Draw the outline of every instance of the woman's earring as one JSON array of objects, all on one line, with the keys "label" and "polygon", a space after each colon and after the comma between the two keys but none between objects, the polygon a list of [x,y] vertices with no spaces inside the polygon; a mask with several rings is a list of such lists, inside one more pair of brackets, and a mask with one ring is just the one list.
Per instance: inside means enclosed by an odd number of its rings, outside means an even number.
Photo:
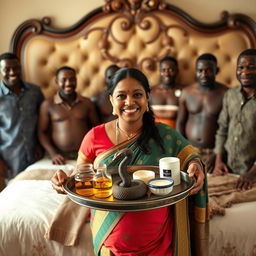
[{"label": "woman's earring", "polygon": [[116,113],[114,109],[113,108],[112,115],[114,115],[115,117]]},{"label": "woman's earring", "polygon": [[149,108],[148,105],[146,111],[149,112]]}]

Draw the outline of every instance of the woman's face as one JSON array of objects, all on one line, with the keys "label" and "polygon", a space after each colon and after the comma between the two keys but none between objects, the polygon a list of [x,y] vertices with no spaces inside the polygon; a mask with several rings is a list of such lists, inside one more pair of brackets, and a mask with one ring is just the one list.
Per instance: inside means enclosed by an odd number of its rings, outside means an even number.
[{"label": "woman's face", "polygon": [[110,95],[110,100],[112,104],[114,111],[118,118],[123,120],[127,122],[141,121],[144,113],[147,111],[148,103],[148,95],[145,91],[143,87],[137,80],[133,78],[128,77],[118,82],[115,88],[112,95]]}]

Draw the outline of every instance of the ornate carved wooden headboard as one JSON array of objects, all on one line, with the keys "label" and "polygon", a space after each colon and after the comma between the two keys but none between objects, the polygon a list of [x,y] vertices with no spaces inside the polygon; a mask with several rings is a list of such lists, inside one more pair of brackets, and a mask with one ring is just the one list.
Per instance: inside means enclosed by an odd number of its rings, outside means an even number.
[{"label": "ornate carved wooden headboard", "polygon": [[256,23],[246,15],[222,13],[220,21],[213,24],[202,24],[181,10],[171,5],[166,4],[164,0],[139,1],[119,0],[106,0],[104,6],[93,11],[88,14],[76,24],[66,29],[56,29],[52,27],[50,18],[45,17],[41,20],[27,20],[16,29],[11,41],[10,50],[16,52],[20,58],[23,66],[24,79],[40,86],[46,96],[53,94],[56,89],[54,78],[55,70],[62,65],[69,65],[76,69],[78,77],[78,91],[84,95],[90,97],[104,89],[104,72],[107,66],[114,63],[122,67],[127,66],[136,67],[142,70],[149,78],[151,85],[159,83],[159,60],[166,55],[177,57],[180,71],[178,78],[179,82],[186,85],[194,81],[194,64],[197,57],[202,54],[208,52],[212,53],[217,57],[220,71],[216,79],[231,87],[237,84],[235,73],[236,60],[239,53],[246,48],[256,48]]}]

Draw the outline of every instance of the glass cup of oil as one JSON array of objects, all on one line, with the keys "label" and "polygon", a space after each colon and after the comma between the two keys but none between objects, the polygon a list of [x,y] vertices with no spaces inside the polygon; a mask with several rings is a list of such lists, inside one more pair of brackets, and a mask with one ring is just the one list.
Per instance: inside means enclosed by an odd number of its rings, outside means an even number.
[{"label": "glass cup of oil", "polygon": [[110,174],[108,174],[106,164],[99,164],[99,165],[96,169],[96,174],[94,175],[93,182],[93,188],[94,196],[97,198],[106,198],[112,195],[112,178]]},{"label": "glass cup of oil", "polygon": [[94,169],[93,168],[93,164],[89,163],[85,163],[87,164],[83,164],[77,165],[76,170],[77,168],[77,172],[75,176],[75,189],[77,194],[84,196],[90,196],[94,195],[93,186],[93,179],[95,175]]}]

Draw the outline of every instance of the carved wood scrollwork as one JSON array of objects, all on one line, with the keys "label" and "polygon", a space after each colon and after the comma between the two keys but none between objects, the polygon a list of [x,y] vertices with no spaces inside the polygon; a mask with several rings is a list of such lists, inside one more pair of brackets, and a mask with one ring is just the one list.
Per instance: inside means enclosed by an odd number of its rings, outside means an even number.
[{"label": "carved wood scrollwork", "polygon": [[145,12],[149,12],[155,10],[161,10],[166,8],[167,4],[166,5],[166,0],[105,0],[105,4],[103,9],[105,13],[116,12],[123,12],[125,11],[129,13],[133,16],[135,16],[141,13]]},{"label": "carved wood scrollwork", "polygon": [[[151,11],[166,9],[166,0],[161,0],[107,0],[103,10],[108,13],[117,13],[109,23],[103,27],[93,28],[86,33],[85,38],[89,37],[89,34],[95,31],[101,31],[102,33],[101,39],[98,44],[102,54],[105,58],[115,63],[121,67],[135,67],[141,69],[143,67],[150,70],[155,70],[156,66],[155,63],[159,61],[163,57],[169,55],[171,52],[171,48],[173,45],[173,38],[168,35],[168,31],[173,28],[181,30],[186,37],[187,33],[180,25],[167,26]],[[165,50],[161,53],[156,53],[152,58],[152,53],[148,54],[150,56],[144,56],[140,59],[136,59],[135,57],[115,55],[113,49],[115,46],[120,47],[125,51],[132,39],[128,36],[134,34],[134,30],[147,32],[146,36],[135,42],[139,44],[143,44],[146,47],[158,42]],[[137,45],[133,46],[137,48]]]}]

